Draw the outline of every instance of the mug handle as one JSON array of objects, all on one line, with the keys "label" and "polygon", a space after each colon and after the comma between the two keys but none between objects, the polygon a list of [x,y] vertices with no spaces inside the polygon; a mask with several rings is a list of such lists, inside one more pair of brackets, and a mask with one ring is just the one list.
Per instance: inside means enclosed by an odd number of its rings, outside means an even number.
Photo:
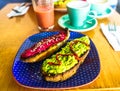
[{"label": "mug handle", "polygon": [[97,16],[97,12],[95,11],[90,11],[88,15],[88,16],[92,18],[96,18]]},{"label": "mug handle", "polygon": [[95,19],[97,15],[97,12],[95,11],[90,11],[88,15],[88,17],[91,17],[92,19],[87,20],[86,23],[91,24],[91,21]]}]

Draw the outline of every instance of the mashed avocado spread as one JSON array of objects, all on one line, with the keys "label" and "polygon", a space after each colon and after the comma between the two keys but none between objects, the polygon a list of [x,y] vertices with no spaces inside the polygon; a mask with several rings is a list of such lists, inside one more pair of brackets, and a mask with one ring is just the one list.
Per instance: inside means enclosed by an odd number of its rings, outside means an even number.
[{"label": "mashed avocado spread", "polygon": [[[49,62],[56,63],[58,62],[56,58],[56,54],[53,55],[49,58],[44,60],[42,67],[42,69],[45,73],[50,74],[59,74],[64,72],[70,69],[78,63],[78,61],[75,57],[75,56],[70,55],[66,56],[61,56],[63,55],[59,56],[58,55],[58,59],[62,62],[61,63],[60,65],[50,65]],[[73,41],[76,40],[84,42],[85,43],[78,42],[74,44],[73,45],[72,47],[75,52],[79,57],[83,54],[88,50],[89,50],[89,47],[84,44],[88,44],[88,45],[90,44],[90,40],[89,40],[88,36],[82,36],[84,37],[74,39]],[[71,50],[70,49],[70,44],[72,41],[71,42],[67,42],[66,46],[62,48],[59,52],[56,53],[58,54],[73,54]]]}]

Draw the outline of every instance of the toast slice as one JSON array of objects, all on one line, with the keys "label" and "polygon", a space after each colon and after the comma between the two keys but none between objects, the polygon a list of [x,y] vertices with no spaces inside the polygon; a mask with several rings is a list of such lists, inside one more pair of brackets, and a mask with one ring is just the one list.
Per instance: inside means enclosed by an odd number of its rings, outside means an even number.
[{"label": "toast slice", "polygon": [[43,76],[47,82],[48,81],[55,82],[64,81],[68,79],[74,75],[77,71],[80,66],[84,61],[88,54],[90,50],[90,41],[88,37],[89,36],[84,36],[80,38],[78,38],[76,39],[67,43],[65,47],[63,47],[60,51],[53,55],[49,58],[45,60],[44,61],[42,65],[42,68],[41,68]]},{"label": "toast slice", "polygon": [[35,44],[31,47],[27,49],[21,54],[21,58],[23,62],[29,63],[33,63],[39,61],[40,61],[48,57],[54,53],[56,51],[63,45],[64,45],[69,38],[70,34],[68,30],[63,30],[65,31],[61,31],[57,34],[43,39],[37,43]]}]

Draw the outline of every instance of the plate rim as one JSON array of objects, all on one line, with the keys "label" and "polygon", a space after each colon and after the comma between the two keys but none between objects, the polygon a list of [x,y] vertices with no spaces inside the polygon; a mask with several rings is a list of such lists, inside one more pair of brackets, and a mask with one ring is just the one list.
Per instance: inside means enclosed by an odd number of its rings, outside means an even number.
[{"label": "plate rim", "polygon": [[[70,31],[77,32],[85,32],[90,31],[95,28],[98,24],[97,18],[96,20],[94,17],[95,22],[96,22],[92,27],[85,29],[80,29],[82,30],[78,29],[80,30],[72,29],[68,28]],[[65,29],[66,27],[61,24],[60,22],[62,17],[69,15],[67,14],[66,14],[62,16],[58,19],[58,25],[63,28]]]},{"label": "plate rim", "polygon": [[65,8],[54,8],[55,11],[63,12],[67,12],[67,9]]},{"label": "plate rim", "polygon": [[[101,65],[100,60],[98,53],[98,51],[97,53],[99,61],[99,71],[95,78],[91,80],[91,81],[81,85],[77,86],[73,86],[69,87],[68,85],[68,87],[64,87],[60,88],[61,87],[57,88],[53,88],[49,87],[51,88],[46,87],[48,88],[40,87],[28,86],[20,83],[15,77],[14,74],[13,70],[15,61],[15,59],[19,51],[25,42],[30,38],[38,34],[40,33],[38,33],[36,34],[34,34],[30,36],[23,42],[18,50],[18,52],[17,52],[12,65],[12,72],[13,78],[17,84],[23,87],[34,89],[47,90],[66,90],[64,89],[68,90],[66,89],[72,89],[82,87],[88,85],[93,82],[98,78],[100,73],[101,73],[101,67],[100,63]],[[91,39],[90,40],[94,46],[96,51],[97,51],[97,48],[96,47]],[[84,36],[84,34],[80,34],[83,36]],[[54,32],[53,30],[52,32]],[[43,33],[43,32],[42,31],[42,33]],[[45,32],[44,31],[44,33],[45,33]]]},{"label": "plate rim", "polygon": [[112,7],[108,6],[110,7],[105,8],[111,10],[111,12],[107,14],[99,16],[96,16],[97,19],[101,19],[105,18],[109,16],[113,13],[113,11]]},{"label": "plate rim", "polygon": [[[20,86],[31,89],[45,90],[68,90],[78,88],[85,86],[86,86],[92,83],[100,76],[101,70],[100,70],[97,76],[91,81],[85,84],[79,86],[69,87],[59,88],[61,87],[57,88],[47,88],[37,87],[27,86],[22,84],[15,79],[13,72],[12,73],[14,81]],[[101,68],[101,67],[100,66],[100,68]]]}]

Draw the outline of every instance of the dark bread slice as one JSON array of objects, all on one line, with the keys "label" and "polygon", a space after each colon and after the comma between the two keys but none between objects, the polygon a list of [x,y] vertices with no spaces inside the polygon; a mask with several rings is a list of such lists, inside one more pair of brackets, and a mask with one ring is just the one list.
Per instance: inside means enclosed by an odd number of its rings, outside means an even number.
[{"label": "dark bread slice", "polygon": [[78,63],[73,67],[69,70],[66,71],[66,72],[59,74],[51,76],[45,75],[47,74],[43,72],[44,77],[46,81],[57,82],[64,81],[73,76],[77,71],[80,66],[84,61],[88,54],[90,50],[86,50],[88,51],[84,53],[84,56],[83,54],[81,58],[80,56],[80,59]]},{"label": "dark bread slice", "polygon": [[22,61],[27,63],[31,63],[35,62],[40,61],[48,57],[54,53],[56,51],[62,46],[64,45],[69,38],[70,34],[69,30],[63,30],[65,31],[67,35],[65,39],[62,41],[52,46],[45,51],[42,52],[37,54],[37,55],[24,59],[22,59]]}]

